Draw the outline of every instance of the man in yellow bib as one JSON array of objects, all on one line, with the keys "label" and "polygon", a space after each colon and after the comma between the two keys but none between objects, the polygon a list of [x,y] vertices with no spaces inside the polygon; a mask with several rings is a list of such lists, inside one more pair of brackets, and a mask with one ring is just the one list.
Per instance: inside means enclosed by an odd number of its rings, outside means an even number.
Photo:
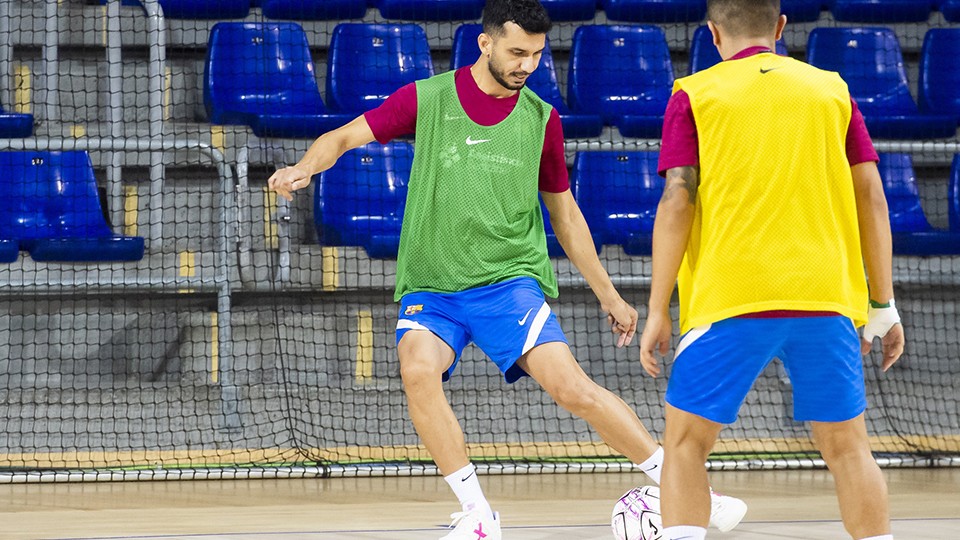
[{"label": "man in yellow bib", "polygon": [[[903,352],[904,336],[893,299],[890,225],[875,151],[846,85],[839,76],[772,52],[786,22],[778,0],[708,0],[708,23],[723,63],[677,81],[666,113],[659,169],[667,180],[655,223],[653,242],[653,276],[648,318],[641,342],[641,360],[647,372],[656,377],[660,370],[654,352],[666,355],[672,332],[669,303],[675,281],[679,288],[681,337],[667,391],[662,507],[665,540],[704,539],[710,508],[710,490],[704,465],[723,425],[734,422],[749,388],[773,357],[781,359],[794,387],[794,418],[811,422],[814,439],[835,478],[841,513],[847,531],[856,539],[891,540],[886,485],[870,451],[863,414],[866,406],[861,353],[869,352],[873,336],[882,338],[885,371]],[[866,324],[861,342],[855,327]]]}]

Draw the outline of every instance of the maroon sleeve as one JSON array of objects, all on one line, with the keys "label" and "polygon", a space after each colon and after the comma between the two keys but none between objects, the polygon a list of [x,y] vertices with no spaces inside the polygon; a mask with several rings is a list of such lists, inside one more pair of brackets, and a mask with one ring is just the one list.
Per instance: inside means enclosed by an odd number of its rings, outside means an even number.
[{"label": "maroon sleeve", "polygon": [[559,115],[556,109],[552,109],[545,130],[544,146],[542,151],[539,175],[539,190],[544,192],[561,193],[568,190],[570,186],[566,163],[563,132]]},{"label": "maroon sleeve", "polygon": [[873,145],[862,115],[855,100],[851,96],[852,111],[846,139],[846,153],[850,166],[871,161],[875,162],[879,161],[879,157]]},{"label": "maroon sleeve", "polygon": [[661,146],[658,165],[658,173],[663,177],[668,169],[678,167],[695,166],[699,165],[699,149],[698,136],[694,117],[688,94],[682,90],[678,90],[670,98],[665,113]]},{"label": "maroon sleeve", "polygon": [[378,107],[364,113],[364,117],[378,142],[385,144],[396,138],[415,133],[416,128],[417,110],[417,95],[415,83],[409,83],[401,88],[391,95]]}]

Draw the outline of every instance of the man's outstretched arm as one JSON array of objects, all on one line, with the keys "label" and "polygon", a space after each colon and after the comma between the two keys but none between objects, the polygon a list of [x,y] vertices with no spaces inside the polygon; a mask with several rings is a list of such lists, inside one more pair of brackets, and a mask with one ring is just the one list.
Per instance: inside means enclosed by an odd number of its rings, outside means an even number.
[{"label": "man's outstretched arm", "polygon": [[332,167],[345,152],[369,143],[375,140],[374,135],[365,117],[361,115],[349,123],[337,129],[324,134],[315,141],[297,164],[276,171],[268,180],[268,186],[287,200],[292,200],[292,192],[308,187],[313,176]]}]

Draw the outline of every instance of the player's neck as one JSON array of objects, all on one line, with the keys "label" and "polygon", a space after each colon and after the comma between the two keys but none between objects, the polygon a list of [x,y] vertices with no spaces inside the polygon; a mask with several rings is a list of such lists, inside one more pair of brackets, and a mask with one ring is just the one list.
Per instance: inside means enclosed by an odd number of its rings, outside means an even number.
[{"label": "player's neck", "polygon": [[775,52],[775,39],[767,38],[748,37],[746,38],[729,38],[723,44],[723,50],[721,55],[724,60],[728,60],[739,53],[745,50],[756,47],[761,47]]},{"label": "player's neck", "polygon": [[497,98],[505,98],[510,97],[516,94],[518,90],[511,90],[501,85],[492,75],[487,64],[486,60],[478,60],[469,70],[474,80],[481,91],[490,96]]}]

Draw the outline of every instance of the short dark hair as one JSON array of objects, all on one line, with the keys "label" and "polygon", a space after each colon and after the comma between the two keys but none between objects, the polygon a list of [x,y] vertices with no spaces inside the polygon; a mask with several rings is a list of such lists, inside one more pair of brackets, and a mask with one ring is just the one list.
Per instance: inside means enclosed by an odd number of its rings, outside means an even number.
[{"label": "short dark hair", "polygon": [[538,0],[487,0],[482,17],[483,32],[489,35],[498,35],[502,33],[504,25],[508,22],[514,22],[529,34],[546,34],[552,28],[552,23],[545,9]]},{"label": "short dark hair", "polygon": [[733,35],[745,37],[762,37],[774,31],[781,12],[780,0],[707,0],[708,19]]}]

